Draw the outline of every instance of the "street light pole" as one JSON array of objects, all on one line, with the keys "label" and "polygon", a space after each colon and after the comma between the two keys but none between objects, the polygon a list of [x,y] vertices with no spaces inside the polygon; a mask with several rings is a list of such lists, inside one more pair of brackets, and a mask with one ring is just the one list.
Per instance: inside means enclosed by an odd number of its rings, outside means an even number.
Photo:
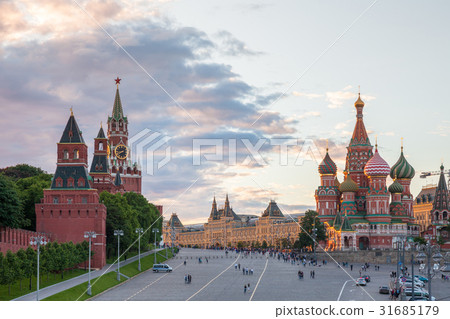
[{"label": "street light pole", "polygon": [[95,232],[96,231],[86,231],[84,234],[84,238],[89,238],[89,251],[88,274],[88,284],[87,293],[90,297],[92,295],[91,290],[91,273],[90,275],[91,269],[91,241],[93,238],[95,239],[97,235]]},{"label": "street light pole", "polygon": [[39,301],[39,283],[40,275],[39,277],[40,259],[40,246],[42,245],[46,245],[48,241],[47,240],[44,236],[36,236],[31,238],[30,245],[33,245],[37,246],[37,295],[36,300]]},{"label": "street light pole", "polygon": [[138,270],[141,271],[141,266],[140,249],[140,240],[141,236],[143,233],[143,229],[141,228],[136,228],[136,233],[138,233]]},{"label": "street light pole", "polygon": [[431,301],[432,295],[432,289],[431,291],[432,286],[431,282],[432,278],[431,273],[431,266],[430,262],[432,257],[435,262],[439,261],[443,258],[441,254],[440,253],[440,249],[439,245],[430,245],[430,243],[425,244],[427,245],[419,245],[418,247],[419,253],[416,257],[418,258],[416,259],[423,261],[426,257],[427,261],[427,267],[428,287],[429,299],[427,300]]},{"label": "street light pole", "polygon": [[125,233],[121,230],[114,230],[114,236],[117,236],[118,240],[118,261],[117,276],[117,280],[120,281],[120,236],[123,236],[124,234]]},{"label": "street light pole", "polygon": [[317,232],[317,228],[315,228],[315,219],[314,219],[312,232],[313,242],[313,246],[314,260],[314,264],[316,260],[316,252],[315,248],[316,242]]},{"label": "street light pole", "polygon": [[156,264],[156,233],[159,233],[159,229],[155,228],[153,228],[152,231],[154,234],[154,250],[155,248],[154,257],[154,264]]}]

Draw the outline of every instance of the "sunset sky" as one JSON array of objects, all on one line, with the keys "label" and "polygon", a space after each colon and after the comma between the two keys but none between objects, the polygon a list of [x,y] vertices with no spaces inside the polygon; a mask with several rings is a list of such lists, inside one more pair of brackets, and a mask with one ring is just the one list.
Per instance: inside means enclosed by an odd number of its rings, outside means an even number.
[{"label": "sunset sky", "polygon": [[[364,120],[373,145],[377,134],[380,155],[392,166],[398,160],[402,136],[408,161],[417,170],[411,189],[415,196],[426,183],[436,183],[439,177],[419,179],[419,171],[438,171],[441,160],[450,169],[450,111],[448,97],[450,78],[450,42],[448,38],[450,4],[446,1],[237,1],[193,0],[189,1],[103,0],[8,0],[0,2],[0,67],[1,147],[0,168],[23,162],[40,167],[50,173],[55,172],[56,148],[72,107],[92,158],[94,137],[111,112],[116,88],[114,80],[118,75],[122,80],[119,88],[125,113],[129,119],[130,137],[144,129],[161,133],[167,141],[155,158],[162,158],[164,149],[170,147],[171,159],[168,164],[143,178],[143,193],[150,201],[164,206],[166,216],[175,211],[184,224],[203,222],[208,218],[214,193],[221,207],[228,192],[234,211],[239,214],[260,214],[267,206],[270,199],[276,199],[284,213],[300,213],[315,206],[314,191],[319,183],[317,151],[307,152],[302,165],[294,165],[305,140],[311,142],[323,157],[328,139],[330,155],[338,166],[341,182],[347,146],[355,123],[354,103],[360,85],[362,98],[365,102]],[[223,139],[225,155],[224,160],[202,160],[202,165],[193,165],[193,139]],[[270,144],[269,139],[285,139],[298,145],[289,145],[287,166],[280,160],[280,146]],[[254,145],[266,138],[261,150],[263,165],[252,159],[243,139]],[[237,140],[237,164],[230,164],[228,158],[229,140]],[[145,158],[144,154],[132,154],[133,161]],[[211,149],[201,148],[207,154]]]}]

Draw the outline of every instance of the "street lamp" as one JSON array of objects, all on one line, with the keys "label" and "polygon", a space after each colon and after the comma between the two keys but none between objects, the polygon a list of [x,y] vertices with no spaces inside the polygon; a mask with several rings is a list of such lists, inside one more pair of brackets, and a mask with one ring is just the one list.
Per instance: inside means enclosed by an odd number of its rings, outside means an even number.
[{"label": "street lamp", "polygon": [[429,299],[427,300],[431,301],[432,293],[431,286],[431,282],[432,278],[431,273],[430,260],[432,259],[436,262],[438,262],[443,258],[440,252],[440,248],[439,245],[431,245],[428,243],[425,245],[418,245],[418,249],[419,253],[416,257],[419,261],[423,261],[427,258],[427,269],[428,287]]},{"label": "street lamp", "polygon": [[89,259],[88,278],[88,286],[87,293],[90,297],[92,295],[91,290],[91,273],[90,275],[91,269],[91,240],[96,238],[97,234],[96,235],[95,231],[86,231],[84,234],[84,238],[89,238]]},{"label": "street lamp", "polygon": [[315,228],[315,219],[313,223],[312,235],[311,235],[313,239],[313,246],[314,258],[314,262],[316,262],[316,252],[315,248],[317,235],[317,228]]},{"label": "street lamp", "polygon": [[138,270],[141,271],[141,266],[140,249],[140,240],[141,236],[143,233],[143,229],[141,228],[136,228],[135,232],[138,234],[138,261],[139,259],[138,264]]},{"label": "street lamp", "polygon": [[48,243],[47,239],[43,236],[34,236],[36,237],[31,237],[30,245],[37,246],[37,295],[36,300],[39,301],[39,271],[40,265],[39,267],[40,261],[40,247],[41,245],[45,245]]},{"label": "street lamp", "polygon": [[154,264],[156,264],[156,233],[159,233],[159,229],[155,228],[153,228],[152,231],[154,234],[154,248],[155,246],[154,250],[155,248],[154,257]]},{"label": "street lamp", "polygon": [[121,230],[114,230],[114,236],[117,236],[118,240],[118,261],[117,276],[117,280],[120,281],[120,236],[123,236],[124,234],[125,233]]}]

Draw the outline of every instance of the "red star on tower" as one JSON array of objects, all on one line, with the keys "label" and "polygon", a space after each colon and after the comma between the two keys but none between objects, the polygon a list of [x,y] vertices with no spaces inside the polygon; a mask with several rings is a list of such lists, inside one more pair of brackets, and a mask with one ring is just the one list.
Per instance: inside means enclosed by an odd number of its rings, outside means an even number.
[{"label": "red star on tower", "polygon": [[121,80],[118,76],[115,80],[116,84],[119,85]]}]

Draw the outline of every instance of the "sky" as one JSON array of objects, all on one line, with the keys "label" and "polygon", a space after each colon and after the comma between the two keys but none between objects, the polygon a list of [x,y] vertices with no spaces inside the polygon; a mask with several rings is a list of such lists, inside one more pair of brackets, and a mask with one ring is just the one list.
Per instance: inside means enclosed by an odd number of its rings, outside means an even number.
[{"label": "sky", "polygon": [[0,168],[23,162],[40,167],[50,173],[55,171],[56,147],[72,108],[92,157],[94,137],[111,112],[116,88],[114,80],[117,76],[122,79],[119,87],[124,111],[129,120],[130,137],[147,130],[158,135],[145,149],[155,149],[153,160],[149,153],[132,149],[131,158],[143,165],[143,194],[153,203],[163,205],[166,218],[175,211],[184,224],[206,222],[214,194],[221,207],[228,192],[232,208],[239,214],[261,214],[271,199],[276,200],[285,214],[300,213],[315,207],[314,192],[320,181],[317,167],[324,155],[328,140],[330,155],[338,166],[341,182],[347,146],[355,123],[355,102],[359,89],[365,102],[364,119],[372,144],[377,136],[380,154],[391,166],[398,160],[402,136],[406,158],[417,172],[412,184],[413,195],[417,195],[423,185],[437,182],[438,176],[420,180],[419,171],[438,171],[441,161],[450,168],[450,150],[447,146],[450,133],[450,111],[447,100],[450,80],[449,4],[445,1],[233,1],[193,0],[189,1],[43,0],[2,0],[0,4],[0,126],[1,149]]}]

